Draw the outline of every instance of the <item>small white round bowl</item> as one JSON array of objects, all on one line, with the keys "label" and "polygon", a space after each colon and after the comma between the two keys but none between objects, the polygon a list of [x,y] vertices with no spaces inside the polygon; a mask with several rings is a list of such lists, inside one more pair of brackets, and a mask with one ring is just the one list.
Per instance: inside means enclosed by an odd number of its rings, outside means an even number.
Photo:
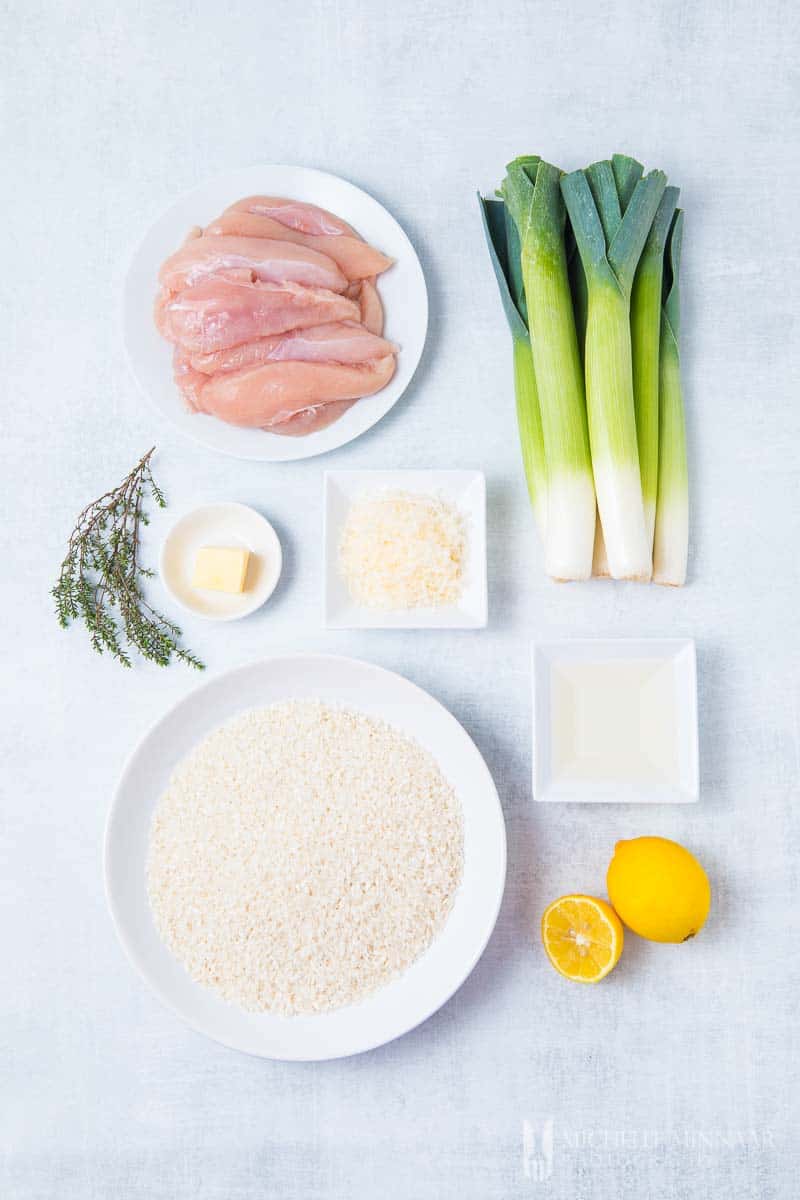
[{"label": "small white round bowl", "polygon": [[[234,502],[223,502],[200,506],[186,513],[173,525],[162,545],[159,564],[161,578],[169,594],[182,608],[203,619],[219,621],[237,620],[250,614],[262,606],[275,589],[282,570],[282,554],[280,542],[274,528],[260,513],[246,505]],[[250,554],[244,592],[235,594],[194,588],[191,582],[198,550],[205,546],[231,546],[248,548]]]}]

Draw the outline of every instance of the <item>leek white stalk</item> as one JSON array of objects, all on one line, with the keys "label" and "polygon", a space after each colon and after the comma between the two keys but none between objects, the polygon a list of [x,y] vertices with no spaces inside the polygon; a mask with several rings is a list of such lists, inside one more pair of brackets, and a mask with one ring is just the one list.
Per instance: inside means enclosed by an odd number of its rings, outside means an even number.
[{"label": "leek white stalk", "polygon": [[583,580],[591,575],[596,512],[596,506],[589,445],[583,377],[569,283],[565,245],[565,211],[560,189],[561,171],[535,157],[519,158],[509,165],[501,191],[519,234],[521,264],[548,476],[546,568],[551,577],[564,580]]},{"label": "leek white stalk", "polygon": [[598,517],[596,528],[593,555],[592,576],[598,578],[610,578],[611,574],[606,550],[601,521]]},{"label": "leek white stalk", "polygon": [[518,239],[515,225],[509,218],[503,201],[486,199],[479,195],[485,235],[503,306],[512,336],[514,373],[517,419],[528,493],[543,546],[546,542],[547,518],[547,468],[538,395],[532,355],[527,326],[524,293],[521,276]]},{"label": "leek white stalk", "polygon": [[659,439],[659,386],[663,267],[666,242],[680,191],[674,187],[666,187],[644,247],[635,276],[631,297],[631,328],[633,387],[639,460],[646,532],[651,553],[653,546],[658,485]]},{"label": "leek white stalk", "polygon": [[668,236],[665,257],[664,301],[661,316],[659,415],[659,463],[654,545],[653,581],[660,584],[682,586],[686,578],[688,551],[688,478],[684,408],[680,375],[679,332],[680,321],[679,274],[683,227],[683,212],[677,209]]},{"label": "leek white stalk", "polygon": [[[610,570],[615,579],[650,579],[652,564],[644,518],[633,392],[630,320],[630,299],[636,268],[667,182],[662,172],[652,172],[636,184],[624,217],[621,213],[611,162],[592,168],[595,193],[603,198],[598,206],[586,173],[580,170],[564,177],[561,186],[588,284],[588,310],[585,352],[586,398],[595,486]],[[525,286],[530,311],[531,293]]]}]

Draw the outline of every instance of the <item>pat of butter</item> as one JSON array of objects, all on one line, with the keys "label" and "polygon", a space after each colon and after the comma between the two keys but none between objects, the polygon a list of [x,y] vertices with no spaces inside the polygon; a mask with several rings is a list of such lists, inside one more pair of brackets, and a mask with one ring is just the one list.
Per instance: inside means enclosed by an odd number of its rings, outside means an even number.
[{"label": "pat of butter", "polygon": [[198,589],[220,591],[230,593],[242,593],[245,589],[245,582],[250,554],[249,549],[236,547],[202,547],[197,554],[191,586]]}]

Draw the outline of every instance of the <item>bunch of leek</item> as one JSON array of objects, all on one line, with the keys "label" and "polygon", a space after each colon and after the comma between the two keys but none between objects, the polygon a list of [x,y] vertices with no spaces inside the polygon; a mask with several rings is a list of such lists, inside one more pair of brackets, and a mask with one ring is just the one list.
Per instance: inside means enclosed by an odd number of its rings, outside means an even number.
[{"label": "bunch of leek", "polygon": [[558,579],[582,579],[593,573],[627,579],[684,582],[688,534],[685,437],[679,372],[677,275],[682,222],[676,214],[678,192],[659,170],[645,175],[641,164],[623,155],[566,175],[534,155],[510,163],[496,200],[482,200],[485,232],[513,337],[518,418],[529,490],[543,538],[547,571]]}]

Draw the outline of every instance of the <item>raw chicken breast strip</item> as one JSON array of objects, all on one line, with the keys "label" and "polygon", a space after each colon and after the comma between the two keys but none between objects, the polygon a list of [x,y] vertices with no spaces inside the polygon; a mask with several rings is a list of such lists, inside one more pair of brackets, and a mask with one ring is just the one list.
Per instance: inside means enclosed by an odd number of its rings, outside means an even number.
[{"label": "raw chicken breast strip", "polygon": [[297,437],[320,431],[336,421],[358,401],[346,400],[327,403],[300,410],[285,420],[270,427],[269,432],[280,435]]},{"label": "raw chicken breast strip", "polygon": [[[299,437],[326,428],[337,420],[356,403],[357,399],[344,400],[319,403],[297,411],[283,420],[270,426],[269,432],[286,436]],[[199,411],[199,389],[208,381],[208,377],[194,369],[185,355],[185,351],[176,348],[174,359],[174,378],[190,411]]]},{"label": "raw chicken breast strip", "polygon": [[208,226],[205,232],[206,236],[231,236],[256,237],[284,239],[310,248],[326,255],[335,261],[348,280],[356,280],[380,274],[391,266],[394,261],[361,239],[353,235],[309,234],[283,225],[273,217],[235,209],[226,212]]},{"label": "raw chicken breast strip", "polygon": [[316,235],[345,235],[358,236],[351,226],[330,212],[314,204],[278,197],[252,196],[241,199],[227,209],[226,213],[233,211],[243,211],[271,217],[288,227],[304,233]]},{"label": "raw chicken breast strip", "polygon": [[289,282],[283,284],[235,282],[211,275],[167,301],[156,305],[156,321],[161,334],[169,341],[179,344],[194,354],[208,354],[263,337],[335,321],[348,320],[359,321],[360,308],[353,300],[326,289],[305,287]]},{"label": "raw chicken breast strip", "polygon": [[198,411],[214,415],[231,424],[269,429],[289,419],[299,412],[335,401],[356,399],[377,392],[389,382],[395,370],[395,357],[391,354],[367,363],[350,365],[314,362],[274,362],[239,371],[210,376],[205,383],[197,388],[195,406]]},{"label": "raw chicken breast strip", "polygon": [[207,382],[208,377],[192,368],[187,352],[180,347],[176,347],[173,356],[173,378],[181,393],[187,409],[192,412],[196,411],[200,388]]},{"label": "raw chicken breast strip", "polygon": [[359,303],[361,323],[371,332],[379,336],[383,333],[384,314],[382,305],[374,279],[370,278],[350,284],[344,294]]},{"label": "raw chicken breast strip", "polygon": [[159,272],[159,281],[163,289],[173,294],[200,281],[204,276],[235,270],[251,271],[253,279],[276,283],[290,282],[344,292],[348,281],[331,258],[311,248],[285,240],[224,236],[204,236],[191,239],[165,261]]},{"label": "raw chicken breast strip", "polygon": [[383,334],[384,320],[384,310],[377,289],[374,278],[362,280],[358,299],[362,324],[372,333],[379,336]]},{"label": "raw chicken breast strip", "polygon": [[397,352],[397,346],[367,330],[363,325],[350,321],[329,323],[260,339],[207,355],[189,355],[188,364],[195,370],[209,375],[218,372],[227,372],[270,361],[321,361],[341,363],[355,363],[369,361]]}]

